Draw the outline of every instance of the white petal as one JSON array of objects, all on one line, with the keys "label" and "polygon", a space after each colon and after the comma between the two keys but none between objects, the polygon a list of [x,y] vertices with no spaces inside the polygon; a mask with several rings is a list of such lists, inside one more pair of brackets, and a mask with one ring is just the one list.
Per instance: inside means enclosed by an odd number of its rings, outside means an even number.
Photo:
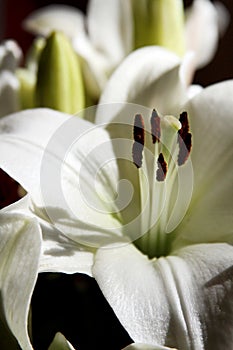
[{"label": "white petal", "polygon": [[218,19],[219,32],[220,36],[223,36],[225,33],[230,22],[231,17],[230,14],[227,9],[221,2],[217,1],[215,1],[214,4],[217,11]]},{"label": "white petal", "polygon": [[41,222],[43,238],[42,245],[42,254],[39,267],[39,272],[57,272],[69,274],[76,273],[83,273],[92,276],[93,254],[92,252],[85,249],[85,247],[78,244],[68,239],[52,226],[43,222],[42,224]]},{"label": "white petal", "polygon": [[104,53],[98,51],[93,45],[90,39],[86,33],[83,33],[77,37],[73,38],[72,43],[74,49],[77,53],[82,59],[82,67],[85,80],[85,84],[90,94],[94,99],[94,100],[98,100],[99,96],[101,92],[105,86],[108,78],[112,71],[113,67],[112,62],[108,59]]},{"label": "white petal", "polygon": [[121,248],[109,248],[101,249],[97,252],[93,270],[93,274],[103,293],[113,309],[122,324],[126,329],[130,336],[135,342],[152,344],[163,344],[169,327],[169,308],[164,291],[164,287],[160,281],[160,274],[155,271],[151,262],[132,245],[129,245]]},{"label": "white petal", "polygon": [[193,146],[191,153],[191,158],[194,174],[194,179],[192,199],[188,210],[182,222],[176,231],[178,234],[178,242],[183,240],[187,242],[215,242],[224,241],[233,242],[233,218],[232,214],[233,192],[232,180],[233,162],[233,140],[232,136],[233,124],[232,112],[233,108],[233,81],[223,82],[203,90],[197,95],[184,107],[188,112],[190,118]]},{"label": "white petal", "polygon": [[75,350],[74,348],[70,343],[70,342],[66,340],[66,339],[62,334],[58,332],[55,336],[52,343],[51,344],[48,349],[49,350]]},{"label": "white petal", "polygon": [[[100,104],[118,102],[122,103],[127,102],[140,104],[147,107],[156,108],[161,114],[174,114],[181,103],[185,101],[186,97],[184,89],[184,85],[179,76],[179,67],[180,61],[178,57],[165,49],[153,46],[155,47],[148,47],[137,50],[128,56],[110,78],[106,87],[100,99]],[[97,110],[96,123],[111,122],[115,116],[110,113],[103,114]]]},{"label": "white petal", "polygon": [[101,92],[104,88],[108,79],[115,67],[132,49],[132,19],[129,1],[120,0],[111,0],[107,1],[101,0],[93,0],[89,2],[87,19],[88,33],[84,31],[79,35],[73,38],[73,45],[74,49],[83,60],[83,71],[85,79],[85,83],[88,88],[88,91],[94,100],[98,100]]},{"label": "white petal", "polygon": [[92,124],[79,118],[72,117],[52,110],[35,109],[26,111],[2,119],[0,123],[1,136],[0,141],[1,148],[0,165],[28,191],[36,205],[45,208],[50,219],[64,233],[79,243],[97,246],[116,239],[120,233],[120,222],[114,217],[113,212],[119,213],[115,203],[117,180],[118,174],[112,145],[107,132],[100,127],[96,127]]},{"label": "white petal", "polygon": [[203,90],[203,87],[199,85],[193,84],[195,85],[192,85],[189,87],[187,92],[188,94],[189,99],[191,99],[192,98]]},{"label": "white petal", "polygon": [[20,104],[19,103],[19,82],[15,75],[9,71],[5,70],[1,72],[0,73],[0,117],[4,116],[11,113],[15,112],[20,109],[19,108]]},{"label": "white petal", "polygon": [[173,348],[174,349],[166,347],[157,345],[151,345],[139,343],[135,343],[131,344],[123,349],[121,350],[176,350]]},{"label": "white petal", "polygon": [[11,40],[7,40],[1,44],[0,47],[0,71],[7,70],[12,72],[16,71],[15,70],[18,66],[22,58],[22,51],[21,49],[15,41]]},{"label": "white petal", "polygon": [[46,145],[55,132],[70,116],[55,111],[44,109],[35,109],[21,112],[8,116],[0,120],[0,146],[1,150],[0,157],[0,165],[8,174],[22,185],[26,190],[32,194],[34,200],[40,202],[40,170],[43,153]]},{"label": "white petal", "polygon": [[[74,242],[66,237],[52,225],[47,220],[46,222],[47,217],[43,218],[43,213],[38,211],[40,210],[34,207],[28,194],[25,197],[3,209],[2,212],[10,213],[16,215],[20,214],[29,217],[37,219],[40,224],[43,239],[42,242],[42,252],[39,265],[39,272],[59,272],[68,274],[77,273],[83,273],[92,276],[92,272],[91,270],[93,263],[93,252],[86,247],[75,242]],[[86,233],[88,236],[88,227],[86,227]]]},{"label": "white petal", "polygon": [[107,56],[114,64],[118,64],[132,49],[133,21],[131,9],[129,1],[121,0],[91,0],[88,7],[87,22],[89,36],[91,41],[95,48],[101,52],[104,52]]},{"label": "white petal", "polygon": [[80,12],[77,8],[65,5],[51,5],[39,9],[35,11],[28,16],[23,23],[23,26],[30,32],[34,34],[38,34],[48,36],[54,30],[63,32],[68,36],[72,38],[73,37],[84,31],[84,17],[81,11]]},{"label": "white petal", "polygon": [[233,247],[226,244],[213,244],[211,245],[198,245],[187,247],[165,258],[155,259],[150,261],[132,246],[117,248],[102,249],[97,252],[95,264],[93,270],[93,274],[103,293],[112,307],[120,321],[135,342],[155,345],[160,344],[172,347],[176,347],[181,350],[192,349],[209,349],[213,348],[217,350],[230,348],[232,343],[233,310],[232,298],[233,286],[232,276],[233,252]]},{"label": "white petal", "polygon": [[30,210],[30,198],[28,194],[22,198],[17,201],[18,202],[13,203],[8,206],[0,210],[3,212],[9,213],[22,214],[28,216],[33,216]]},{"label": "white petal", "polygon": [[[185,289],[185,279],[192,275],[192,283],[189,288],[190,292],[194,294],[195,302],[192,306],[187,304],[187,308],[193,309],[197,306],[196,315],[195,313],[193,323],[198,313],[203,336],[204,349],[212,349],[221,350],[231,348],[233,341],[233,335],[232,331],[233,323],[233,305],[232,301],[233,291],[233,276],[232,272],[233,262],[233,246],[224,244],[203,244],[191,246],[183,249],[177,252],[178,258],[184,260],[186,264],[188,275],[179,275],[180,282],[178,286]],[[178,276],[179,264],[173,267]],[[171,257],[170,263],[172,263],[172,259],[176,259],[176,257]],[[184,290],[184,298],[186,292]],[[201,350],[201,347],[196,348]]]},{"label": "white petal", "polygon": [[[67,236],[80,243],[97,245],[102,244],[101,237],[105,240],[112,237],[111,231],[114,237],[119,234],[121,225],[115,217],[114,213],[118,214],[118,208],[116,208],[116,189],[118,176],[116,163],[111,141],[107,132],[102,128],[80,119],[72,117],[53,136],[48,144],[42,162],[41,171],[41,190],[46,210],[52,222],[55,222],[58,229],[65,233]],[[89,237],[87,243],[85,241]]]},{"label": "white petal", "polygon": [[28,315],[30,302],[32,294],[36,281],[38,270],[38,264],[40,256],[41,244],[41,232],[37,221],[25,216],[8,213],[1,213],[0,240],[0,249],[1,253],[0,262],[0,278],[1,300],[4,310],[6,321],[11,331],[18,341],[21,347],[25,350],[32,350],[32,348],[28,334]]},{"label": "white petal", "polygon": [[208,0],[195,0],[192,6],[189,10],[187,14],[186,29],[186,47],[188,51],[193,51],[195,54],[196,64],[195,64],[198,69],[206,65],[213,57],[217,48],[218,40],[219,36],[218,21],[218,14],[213,4]]}]

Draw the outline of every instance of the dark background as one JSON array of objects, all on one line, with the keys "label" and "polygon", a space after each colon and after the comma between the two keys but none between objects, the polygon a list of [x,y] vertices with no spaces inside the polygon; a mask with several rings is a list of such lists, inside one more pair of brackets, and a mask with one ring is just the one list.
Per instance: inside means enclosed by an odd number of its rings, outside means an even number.
[{"label": "dark background", "polygon": [[[105,300],[94,279],[88,277],[80,274],[69,275],[61,274],[40,274],[33,296],[32,305],[33,341],[35,350],[45,350],[48,346],[57,331],[62,332],[77,350],[119,350],[131,342],[130,338],[120,324]],[[33,37],[22,30],[21,25],[22,20],[32,11],[37,8],[53,3],[53,1],[39,0],[27,0],[21,1],[9,0],[1,3],[2,23],[5,29],[0,34],[1,38],[14,38],[25,51],[29,46]],[[218,51],[213,61],[206,67],[196,73],[194,81],[204,86],[233,77],[233,49],[232,45],[233,37],[233,23],[232,21],[225,35],[220,41]],[[64,3],[79,7],[85,12],[87,1],[83,0],[75,0],[63,1],[57,0],[56,3]],[[227,7],[233,20],[233,0],[222,0],[221,2]],[[185,7],[192,2],[190,1],[185,1]],[[4,195],[9,199],[9,193]]]}]

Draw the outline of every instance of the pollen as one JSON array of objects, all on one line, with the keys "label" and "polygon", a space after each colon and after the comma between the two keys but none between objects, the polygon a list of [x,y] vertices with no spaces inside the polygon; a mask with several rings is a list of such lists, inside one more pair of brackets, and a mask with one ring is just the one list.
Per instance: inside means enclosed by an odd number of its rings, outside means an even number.
[{"label": "pollen", "polygon": [[167,164],[162,153],[160,153],[157,161],[158,168],[156,173],[156,177],[157,181],[161,182],[165,180],[167,172]]},{"label": "pollen", "polygon": [[143,118],[141,114],[137,114],[135,115],[134,124],[134,128],[133,133],[134,141],[132,151],[133,161],[137,168],[139,168],[142,166],[142,162],[143,154],[142,156],[144,145],[145,132],[144,129],[144,122]]},{"label": "pollen", "polygon": [[160,118],[158,114],[155,109],[153,109],[150,121],[151,123],[151,129],[152,141],[154,145],[156,142],[160,142],[161,133]]}]

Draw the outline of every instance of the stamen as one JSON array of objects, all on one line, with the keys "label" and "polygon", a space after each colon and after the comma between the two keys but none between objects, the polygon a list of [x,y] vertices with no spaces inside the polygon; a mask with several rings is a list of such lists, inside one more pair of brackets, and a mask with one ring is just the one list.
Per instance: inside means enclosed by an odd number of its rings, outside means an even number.
[{"label": "stamen", "polygon": [[144,121],[142,115],[138,114],[136,116],[135,114],[134,125],[134,129],[133,134],[134,138],[134,142],[132,150],[133,161],[137,168],[140,168],[142,165],[142,154],[144,146]]},{"label": "stamen", "polygon": [[150,122],[151,122],[151,129],[152,141],[154,145],[156,142],[160,142],[161,131],[160,122],[160,118],[155,109],[153,109]]},{"label": "stamen", "polygon": [[167,172],[167,164],[162,153],[160,153],[157,161],[158,168],[157,170],[156,177],[157,181],[161,182],[165,180]]},{"label": "stamen", "polygon": [[179,166],[183,165],[187,160],[191,151],[192,145],[192,136],[190,132],[189,131],[189,124],[187,112],[183,112],[180,116],[180,121],[182,126],[180,130],[178,132],[178,142],[179,146],[178,163]]},{"label": "stamen", "polygon": [[180,122],[182,127],[181,128],[179,131],[180,136],[182,137],[183,133],[185,136],[189,131],[189,124],[187,112],[183,112],[180,114],[180,118],[179,120]]},{"label": "stamen", "polygon": [[187,160],[191,151],[192,143],[192,137],[191,133],[187,133],[186,138],[182,140],[180,137],[179,146],[178,163],[179,166],[183,165]]}]

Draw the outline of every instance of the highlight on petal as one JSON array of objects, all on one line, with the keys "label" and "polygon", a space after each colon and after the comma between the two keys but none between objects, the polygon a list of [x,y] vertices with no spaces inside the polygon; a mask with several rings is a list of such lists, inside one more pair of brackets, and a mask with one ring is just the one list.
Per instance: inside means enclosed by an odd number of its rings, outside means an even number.
[{"label": "highlight on petal", "polygon": [[232,343],[233,309],[232,299],[233,293],[232,267],[233,263],[233,246],[226,244],[201,244],[191,246],[178,250],[167,257],[162,257],[158,259],[149,260],[131,245],[119,248],[110,247],[98,250],[93,270],[93,274],[103,293],[122,324],[135,342],[155,345],[159,344],[183,350],[192,348],[201,349],[207,348],[224,349],[230,348]]},{"label": "highlight on petal", "polygon": [[207,64],[213,57],[217,48],[218,41],[219,37],[219,24],[218,13],[214,5],[208,0],[195,0],[192,6],[187,13],[187,18],[185,31],[186,33],[186,47],[188,51],[195,51],[196,68],[201,68]]},{"label": "highlight on petal", "polygon": [[1,220],[0,233],[0,283],[2,311],[5,318],[1,321],[5,322],[18,341],[21,347],[26,350],[32,350],[28,332],[28,319],[29,307],[32,294],[37,278],[39,261],[41,248],[41,232],[37,220],[24,216],[11,213],[0,213]]},{"label": "highlight on petal", "polygon": [[217,84],[204,89],[192,99],[183,107],[188,113],[190,117],[191,128],[193,136],[193,148],[191,154],[191,160],[193,165],[194,179],[192,199],[188,210],[183,220],[176,230],[177,236],[173,246],[179,247],[180,244],[194,243],[221,242],[228,242],[232,243],[233,225],[232,207],[233,199],[232,173],[233,141],[232,135],[233,125],[232,111],[233,109],[233,102],[231,96],[233,96],[233,80]]},{"label": "highlight on petal", "polygon": [[[179,74],[180,64],[180,59],[176,55],[165,49],[155,46],[153,47],[147,47],[137,50],[129,55],[116,70],[110,78],[100,99],[100,104],[118,102],[124,103],[124,102],[141,104],[141,105],[153,108],[156,107],[163,114],[174,114],[177,109],[177,105],[185,102],[186,98],[184,83]],[[116,115],[103,114],[97,110],[96,123],[109,122],[113,120]],[[166,98],[167,103],[163,103]]]},{"label": "highlight on petal", "polygon": [[52,343],[51,344],[48,349],[49,350],[75,350],[73,346],[71,344],[62,334],[58,332],[55,336]]},{"label": "highlight on petal", "polygon": [[61,31],[71,38],[77,35],[84,31],[84,17],[81,11],[80,12],[77,8],[65,5],[50,5],[45,7],[44,7],[37,10],[32,13],[24,20],[23,25],[25,29],[34,34],[38,34],[42,35],[47,36],[53,31]]}]

